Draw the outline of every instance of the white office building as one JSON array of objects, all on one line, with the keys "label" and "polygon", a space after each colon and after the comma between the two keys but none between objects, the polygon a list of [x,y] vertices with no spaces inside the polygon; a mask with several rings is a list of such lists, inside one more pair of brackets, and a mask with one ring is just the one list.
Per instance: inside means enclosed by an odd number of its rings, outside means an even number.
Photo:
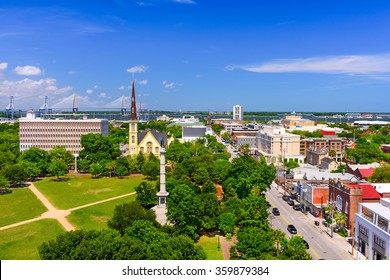
[{"label": "white office building", "polygon": [[355,245],[358,251],[358,259],[378,260],[389,259],[390,243],[390,198],[381,198],[379,203],[359,203],[359,212],[355,214]]},{"label": "white office building", "polygon": [[233,105],[233,120],[236,121],[242,121],[244,120],[243,115],[243,107],[239,105],[235,105],[234,107]]},{"label": "white office building", "polygon": [[69,114],[56,115],[58,114],[47,115],[43,118],[36,118],[34,111],[29,110],[26,118],[19,118],[19,125],[20,149],[21,153],[31,147],[36,147],[48,151],[57,146],[62,146],[64,147],[73,154],[77,154],[82,150],[81,141],[81,136],[90,133],[98,133],[107,136],[108,134],[108,120],[104,119],[88,119],[86,115]]}]

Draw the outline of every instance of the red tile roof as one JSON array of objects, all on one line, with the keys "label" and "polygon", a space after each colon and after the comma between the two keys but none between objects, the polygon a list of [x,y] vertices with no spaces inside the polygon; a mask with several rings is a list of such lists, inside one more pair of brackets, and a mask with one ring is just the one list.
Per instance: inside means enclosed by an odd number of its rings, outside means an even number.
[{"label": "red tile roof", "polygon": [[363,185],[362,199],[378,199],[382,198],[382,195],[377,192],[375,188],[371,185]]},{"label": "red tile roof", "polygon": [[375,169],[374,168],[362,169],[358,168],[358,172],[360,173],[362,178],[366,178],[372,176],[373,173]]},{"label": "red tile roof", "polygon": [[358,188],[362,188],[362,198],[363,200],[372,199],[378,199],[382,198],[382,194],[378,193],[375,188],[375,187],[370,184],[344,184],[348,187],[353,189]]}]

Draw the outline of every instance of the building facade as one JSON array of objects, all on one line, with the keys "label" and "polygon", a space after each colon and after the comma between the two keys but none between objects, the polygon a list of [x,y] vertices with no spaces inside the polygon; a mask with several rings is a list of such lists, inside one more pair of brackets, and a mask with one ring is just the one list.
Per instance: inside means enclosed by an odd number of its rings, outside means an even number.
[{"label": "building facade", "polygon": [[359,253],[359,257],[370,260],[378,260],[389,259],[390,255],[390,202],[390,198],[383,198],[377,203],[360,203],[358,213],[356,213],[356,224],[354,237],[355,239],[355,245]]},{"label": "building facade", "polygon": [[233,105],[233,120],[236,121],[242,121],[244,120],[243,115],[243,107],[239,105],[235,105],[234,107]]},{"label": "building facade", "polygon": [[296,160],[300,163],[303,163],[304,157],[300,155],[300,136],[294,134],[286,133],[285,128],[281,127],[263,126],[256,135],[256,143],[258,151],[266,158],[267,163],[272,163],[276,164],[284,160]]},{"label": "building facade", "polygon": [[138,123],[136,111],[136,105],[135,94],[134,81],[132,84],[131,108],[130,112],[129,129],[129,154],[133,156],[137,155],[141,152],[145,154],[153,154],[159,158],[161,149],[164,145],[168,144],[167,133],[158,131],[153,129],[148,129],[141,131],[138,130]]},{"label": "building facade", "polygon": [[57,115],[55,114],[46,116],[43,118],[37,118],[34,111],[30,110],[27,114],[26,118],[19,118],[19,125],[20,149],[21,153],[31,147],[36,147],[48,151],[57,146],[62,146],[74,155],[77,155],[82,150],[81,141],[81,136],[90,133],[102,134],[106,136],[108,135],[108,120],[104,119],[87,119],[87,115],[75,115],[71,114],[67,115]]},{"label": "building facade", "polygon": [[[314,150],[325,148],[328,150],[330,156],[331,156],[337,161],[341,161],[343,158],[343,154],[345,150],[345,148],[346,140],[342,138],[338,137],[330,138],[332,137],[327,137],[325,138],[313,138],[303,139],[302,142],[302,149],[301,151],[305,154],[303,155],[307,156],[307,152],[309,149]],[[332,153],[334,153],[335,152],[334,156]]]}]

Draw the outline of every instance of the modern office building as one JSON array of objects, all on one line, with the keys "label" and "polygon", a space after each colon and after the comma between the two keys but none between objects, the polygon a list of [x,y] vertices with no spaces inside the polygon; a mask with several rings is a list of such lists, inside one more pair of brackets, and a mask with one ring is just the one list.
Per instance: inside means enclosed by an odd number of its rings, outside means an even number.
[{"label": "modern office building", "polygon": [[355,216],[356,225],[354,239],[355,237],[355,245],[359,253],[358,256],[360,259],[379,260],[389,259],[390,255],[390,198],[381,198],[379,203],[360,203],[358,212]]},{"label": "modern office building", "polygon": [[235,105],[234,107],[233,105],[233,120],[236,121],[242,121],[244,120],[243,115],[243,107],[239,105]]},{"label": "modern office building", "polygon": [[33,110],[29,110],[26,117],[19,119],[20,152],[22,152],[32,147],[36,147],[48,151],[57,146],[62,146],[64,147],[73,154],[76,155],[82,150],[81,141],[81,136],[90,133],[98,133],[108,136],[108,120],[104,119],[88,119],[86,115],[76,114],[51,114],[38,118]]}]

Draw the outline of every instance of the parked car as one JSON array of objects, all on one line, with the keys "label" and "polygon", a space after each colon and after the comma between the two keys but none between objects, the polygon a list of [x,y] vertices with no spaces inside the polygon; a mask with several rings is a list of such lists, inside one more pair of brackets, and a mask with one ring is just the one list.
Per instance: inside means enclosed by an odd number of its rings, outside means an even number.
[{"label": "parked car", "polygon": [[294,225],[290,224],[287,226],[287,230],[292,234],[297,234],[297,230]]},{"label": "parked car", "polygon": [[292,207],[295,211],[299,211],[301,208],[302,207],[298,204],[296,204]]},{"label": "parked car", "polygon": [[293,200],[289,200],[287,201],[288,205],[292,206],[296,205],[295,204]]},{"label": "parked car", "polygon": [[284,201],[287,201],[291,198],[287,195],[283,195],[282,198]]},{"label": "parked car", "polygon": [[272,211],[273,215],[278,216],[280,215],[279,209],[277,208],[273,208]]},{"label": "parked car", "polygon": [[304,245],[305,243],[306,249],[309,249],[309,245],[307,241],[305,240],[303,240]]}]

